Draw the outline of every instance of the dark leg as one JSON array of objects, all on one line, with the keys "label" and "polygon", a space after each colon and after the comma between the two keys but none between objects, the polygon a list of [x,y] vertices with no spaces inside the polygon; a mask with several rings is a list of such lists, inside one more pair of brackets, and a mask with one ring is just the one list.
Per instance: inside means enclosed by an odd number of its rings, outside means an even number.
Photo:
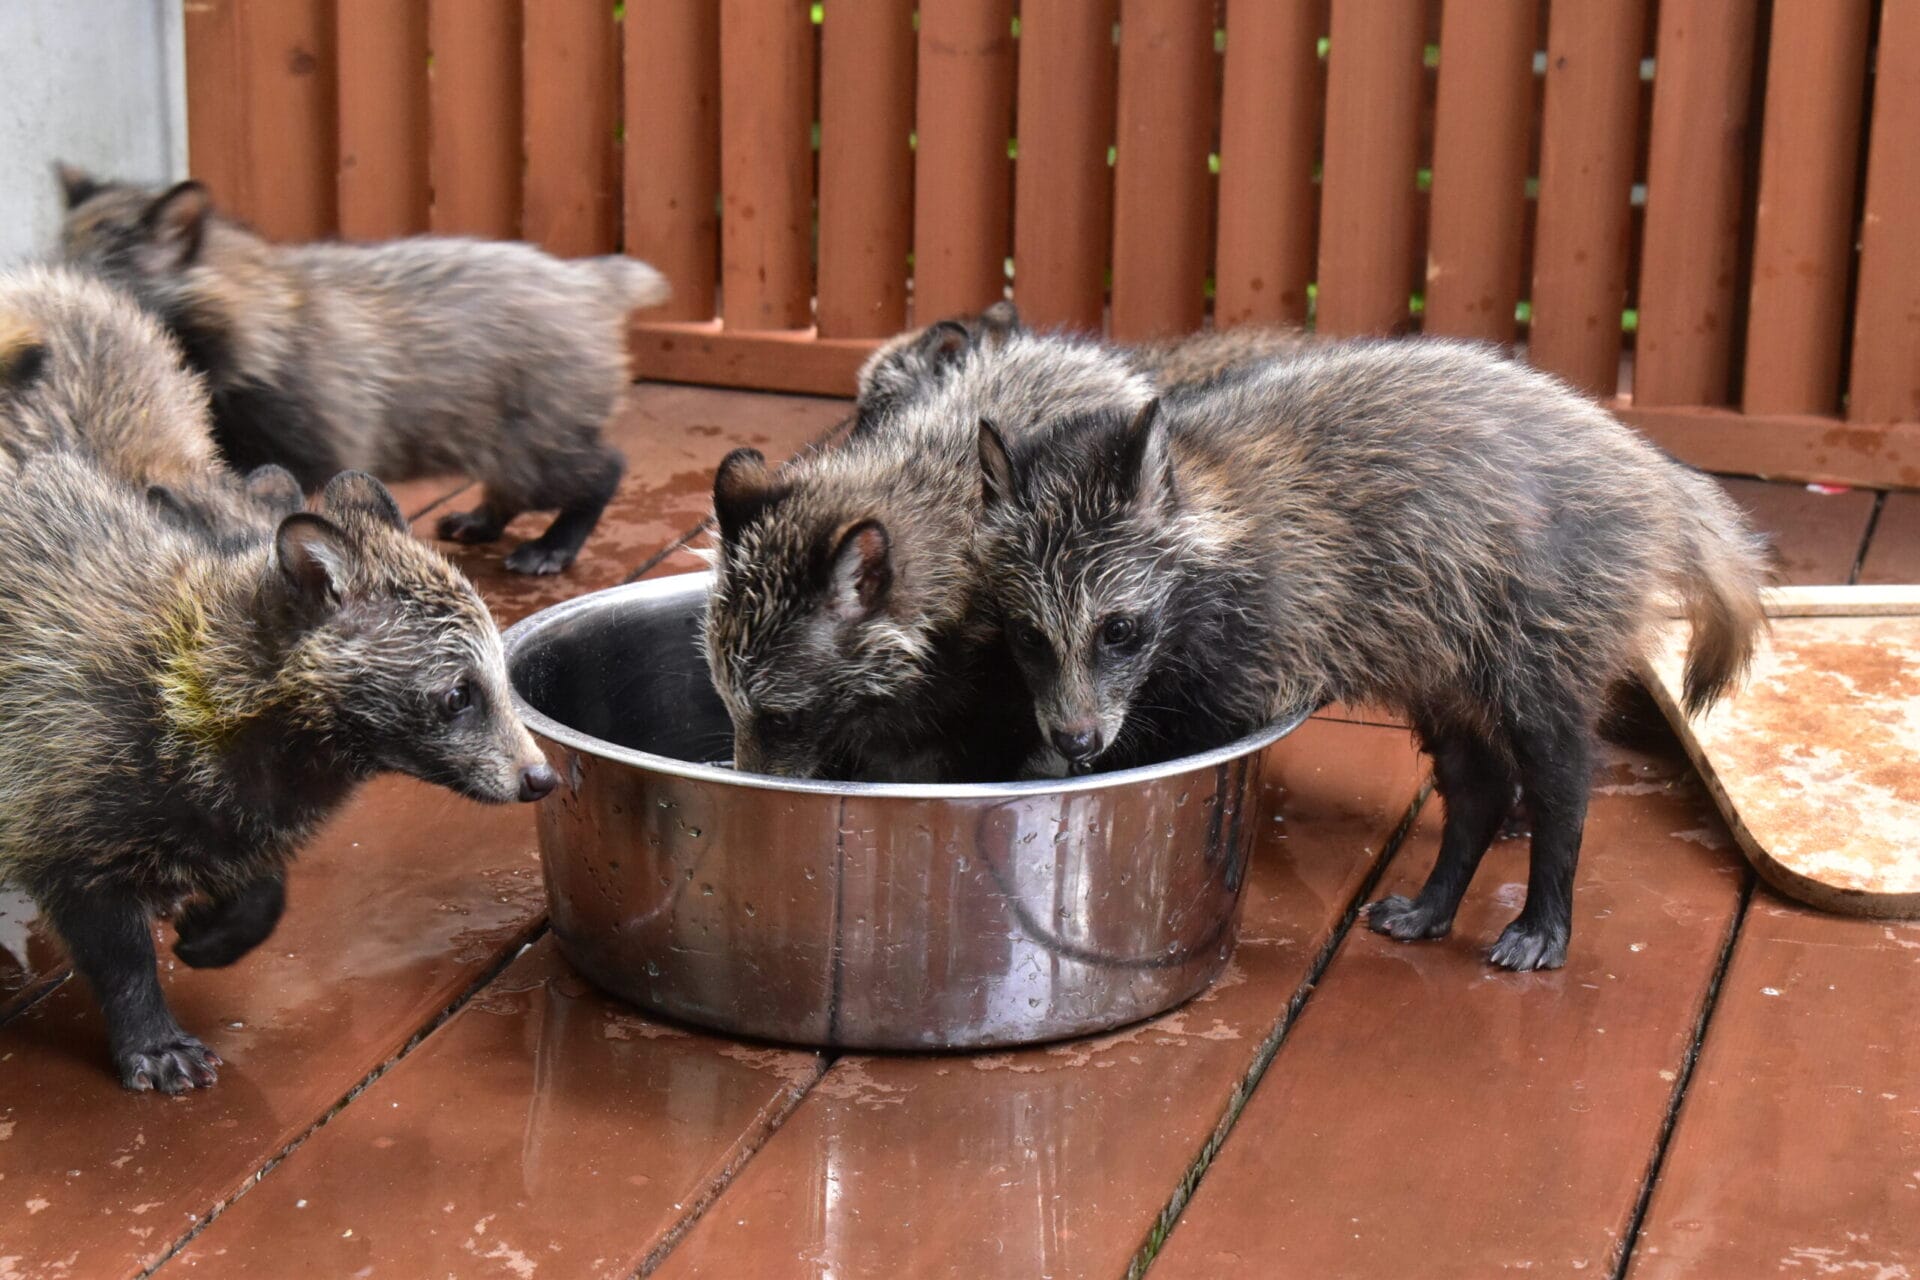
[{"label": "dark leg", "polygon": [[560,573],[572,563],[616,491],[625,466],[620,454],[605,448],[597,462],[587,464],[577,481],[576,495],[561,503],[558,515],[541,536],[520,546],[506,558],[505,565],[511,571],[538,575]]},{"label": "dark leg", "polygon": [[1516,839],[1528,837],[1532,829],[1532,819],[1527,804],[1524,789],[1516,780],[1514,785],[1508,812],[1501,824],[1496,837],[1501,840]]},{"label": "dark leg", "polygon": [[1511,803],[1513,784],[1507,762],[1488,743],[1472,734],[1422,734],[1434,761],[1436,787],[1445,802],[1445,823],[1435,867],[1415,900],[1395,894],[1369,905],[1367,922],[1374,930],[1400,940],[1443,937],[1450,931],[1458,905]]},{"label": "dark leg", "polygon": [[499,540],[507,526],[522,508],[504,500],[489,488],[484,494],[481,505],[469,511],[447,513],[437,522],[436,533],[439,539],[467,544],[483,544]]},{"label": "dark leg", "polygon": [[266,939],[277,925],[285,906],[284,880],[277,873],[252,882],[230,898],[194,901],[176,920],[177,938],[173,950],[184,963],[196,968],[218,968],[232,964]]},{"label": "dark leg", "polygon": [[1573,886],[1592,778],[1593,744],[1590,729],[1576,716],[1534,719],[1513,730],[1516,754],[1533,820],[1527,900],[1520,914],[1503,932],[1489,953],[1493,964],[1519,971],[1563,966],[1571,931]]},{"label": "dark leg", "polygon": [[66,944],[73,963],[93,988],[105,1014],[112,1056],[123,1084],[131,1090],[157,1089],[170,1094],[214,1084],[221,1061],[217,1054],[180,1028],[167,1006],[158,983],[148,913],[132,898],[102,891],[61,894],[48,904],[51,921]]}]

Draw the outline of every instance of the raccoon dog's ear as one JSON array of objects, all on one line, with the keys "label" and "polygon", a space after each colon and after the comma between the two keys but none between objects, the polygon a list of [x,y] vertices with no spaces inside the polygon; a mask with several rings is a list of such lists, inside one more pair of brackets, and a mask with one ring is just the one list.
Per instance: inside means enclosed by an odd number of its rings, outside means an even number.
[{"label": "raccoon dog's ear", "polygon": [[175,185],[154,199],[143,216],[142,223],[152,243],[168,252],[176,268],[188,267],[197,259],[203,242],[205,228],[212,209],[211,197],[206,187],[197,181],[189,180]]},{"label": "raccoon dog's ear", "polygon": [[10,331],[0,328],[0,390],[20,390],[36,382],[45,371],[49,350],[30,326]]},{"label": "raccoon dog's ear", "polygon": [[323,490],[321,504],[323,510],[338,515],[353,513],[369,516],[401,532],[408,532],[409,526],[398,504],[384,484],[369,474],[357,471],[344,471],[333,477]]},{"label": "raccoon dog's ear", "polygon": [[353,553],[340,528],[321,516],[305,511],[287,516],[280,524],[275,537],[276,562],[282,574],[304,601],[312,605],[330,607],[340,600]]},{"label": "raccoon dog's ear", "polygon": [[1160,401],[1157,396],[1140,409],[1127,428],[1122,447],[1121,473],[1137,507],[1158,508],[1170,502],[1174,495],[1172,463],[1167,441],[1167,434],[1160,420]]},{"label": "raccoon dog's ear", "polygon": [[992,304],[980,314],[979,323],[982,332],[995,338],[1003,338],[1012,334],[1024,332],[1025,327],[1014,303],[1003,299]]},{"label": "raccoon dog's ear", "polygon": [[70,210],[76,208],[103,189],[104,185],[83,169],[63,162],[56,162],[53,169],[61,186],[66,208]]},{"label": "raccoon dog's ear", "polygon": [[733,542],[743,530],[764,512],[786,496],[784,489],[777,485],[763,455],[755,449],[739,448],[729,453],[722,461],[715,475],[713,498],[716,518],[723,542]]},{"label": "raccoon dog's ear", "polygon": [[929,326],[915,343],[915,349],[932,370],[939,370],[957,361],[972,345],[972,336],[966,327],[958,321],[947,319]]},{"label": "raccoon dog's ear", "polygon": [[982,496],[984,505],[989,507],[1012,501],[1015,489],[1015,474],[1012,459],[1003,437],[989,419],[983,418],[979,421],[978,454],[982,470]]},{"label": "raccoon dog's ear", "polygon": [[284,516],[305,509],[305,495],[298,481],[290,471],[276,464],[266,464],[256,468],[247,474],[244,481],[246,491],[251,498],[276,515]]},{"label": "raccoon dog's ear", "polygon": [[884,606],[892,585],[891,545],[888,533],[880,521],[868,519],[845,527],[838,537],[828,568],[829,611],[842,621],[861,621],[874,615]]},{"label": "raccoon dog's ear", "polygon": [[165,485],[156,483],[148,486],[145,493],[146,500],[180,528],[198,531],[203,531],[209,528],[208,522],[186,505],[174,490]]}]

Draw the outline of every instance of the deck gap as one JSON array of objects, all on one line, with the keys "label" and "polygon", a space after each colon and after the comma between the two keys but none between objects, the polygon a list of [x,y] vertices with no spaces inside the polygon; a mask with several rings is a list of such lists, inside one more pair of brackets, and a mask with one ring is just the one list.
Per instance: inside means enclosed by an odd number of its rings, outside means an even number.
[{"label": "deck gap", "polygon": [[1237,1121],[1333,958],[1390,867],[1434,789],[1431,776],[1419,787],[1395,829],[1384,843],[1369,872],[1357,888],[1339,922],[1332,928],[1272,1029],[1263,1040],[1241,1082],[1236,1085],[1219,1121],[1174,1189],[1126,1273],[1127,1280],[1139,1280],[1147,1272]]},{"label": "deck gap", "polygon": [[234,1204],[362,1094],[470,1002],[527,949],[549,930],[544,913],[502,948],[500,955],[447,1005],[416,1031],[399,1049],[353,1085],[316,1120],[243,1181],[238,1188],[207,1211],[153,1263],[137,1273],[134,1280],[147,1280],[177,1255]]},{"label": "deck gap", "polygon": [[1886,490],[1876,492],[1875,500],[1862,534],[1861,540],[1847,577],[1847,585],[1857,585],[1875,536],[1882,512],[1889,496]]},{"label": "deck gap", "polygon": [[458,484],[410,514],[407,518],[410,525],[445,504],[474,487],[476,482],[469,480],[463,480]]},{"label": "deck gap", "polygon": [[1694,1030],[1681,1065],[1628,1226],[1618,1245],[1618,1255],[1608,1280],[1623,1280],[1630,1267],[1655,1187],[1661,1175],[1677,1121],[1715,1011],[1722,986],[1755,892],[1755,876],[1743,868],[1743,885],[1740,898],[1708,986]]}]

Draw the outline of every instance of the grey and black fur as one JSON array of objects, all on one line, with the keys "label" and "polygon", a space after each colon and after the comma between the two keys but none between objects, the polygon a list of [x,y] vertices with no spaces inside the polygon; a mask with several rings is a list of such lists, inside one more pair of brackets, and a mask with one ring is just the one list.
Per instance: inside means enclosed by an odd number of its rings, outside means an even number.
[{"label": "grey and black fur", "polygon": [[524,244],[421,237],[374,245],[272,245],[213,209],[207,190],[191,181],[160,191],[107,182],[63,166],[65,258],[126,290],[169,328],[211,389],[215,440],[236,469],[273,463],[288,467],[310,493],[341,469],[360,469],[392,481],[445,472],[471,475],[485,483],[480,507],[441,518],[439,536],[471,544],[495,541],[520,511],[558,509],[550,528],[506,557],[507,568],[526,573],[556,573],[571,564],[617,487],[625,461],[600,435],[628,380],[623,321],[629,310],[665,300],[667,285],[648,265],[621,257],[561,261]]},{"label": "grey and black fur", "polygon": [[1139,406],[1151,397],[1151,385],[1111,348],[1065,338],[1010,331],[989,342],[965,342],[929,386],[919,383],[840,447],[796,459],[776,473],[751,449],[731,453],[717,472],[714,497],[720,543],[704,637],[711,673],[734,722],[736,763],[744,770],[879,781],[980,781],[1013,777],[1033,745],[1033,717],[991,613],[982,607],[971,550],[981,494],[974,440],[978,419],[989,414],[1015,434],[1029,424],[1106,405]]},{"label": "grey and black fur", "polygon": [[1709,479],[1683,468],[1559,381],[1474,344],[1420,339],[1326,344],[1167,395],[1143,411],[1123,404],[1008,437],[985,424],[979,440],[986,499],[981,556],[1047,740],[1075,769],[1116,768],[1221,744],[1287,711],[1335,700],[1402,708],[1431,756],[1448,815],[1437,867],[1417,899],[1387,898],[1369,908],[1373,928],[1401,939],[1442,936],[1519,783],[1532,809],[1532,855],[1527,904],[1491,950],[1494,963],[1517,970],[1560,966],[1570,934],[1572,886],[1591,778],[1595,716],[1611,684],[1626,673],[1666,593],[1680,597],[1693,628],[1684,686],[1689,707],[1702,709],[1742,677],[1762,626],[1763,550],[1735,508]]},{"label": "grey and black fur", "polygon": [[512,710],[498,632],[473,587],[431,548],[411,538],[391,495],[372,477],[346,472],[325,487],[318,513],[296,512],[260,536],[213,543],[169,521],[154,505],[75,452],[53,451],[25,459],[0,506],[0,831],[0,879],[33,896],[104,1007],[112,1058],[126,1087],[176,1092],[214,1082],[219,1057],[175,1021],[157,984],[150,918],[175,915],[178,958],[192,966],[229,965],[270,935],[283,909],[287,861],[364,778],[401,771],[487,802],[539,799],[557,780]]},{"label": "grey and black fur", "polygon": [[180,350],[156,321],[128,298],[91,277],[69,269],[32,266],[0,271],[0,477],[10,473],[30,457],[53,451],[79,452],[92,460],[108,478],[141,492],[177,521],[218,538],[235,529],[269,530],[278,519],[303,505],[303,497],[291,474],[269,465],[242,480],[223,463],[213,440],[206,389],[200,376],[183,367]]}]

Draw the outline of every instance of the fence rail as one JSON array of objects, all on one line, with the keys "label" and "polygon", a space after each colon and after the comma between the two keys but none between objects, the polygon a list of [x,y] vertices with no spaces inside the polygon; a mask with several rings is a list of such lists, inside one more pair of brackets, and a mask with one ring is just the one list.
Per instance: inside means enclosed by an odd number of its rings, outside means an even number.
[{"label": "fence rail", "polygon": [[1920,0],[918,0],[186,0],[191,167],[229,207],[275,238],[379,237],[425,231],[523,237],[566,255],[622,250],[658,264],[675,284],[674,302],[635,321],[632,345],[645,376],[843,394],[871,344],[913,320],[980,307],[1009,291],[1032,320],[1137,338],[1217,324],[1310,322],[1326,333],[1430,331],[1501,341],[1597,395],[1683,457],[1716,469],[1920,488]]}]

